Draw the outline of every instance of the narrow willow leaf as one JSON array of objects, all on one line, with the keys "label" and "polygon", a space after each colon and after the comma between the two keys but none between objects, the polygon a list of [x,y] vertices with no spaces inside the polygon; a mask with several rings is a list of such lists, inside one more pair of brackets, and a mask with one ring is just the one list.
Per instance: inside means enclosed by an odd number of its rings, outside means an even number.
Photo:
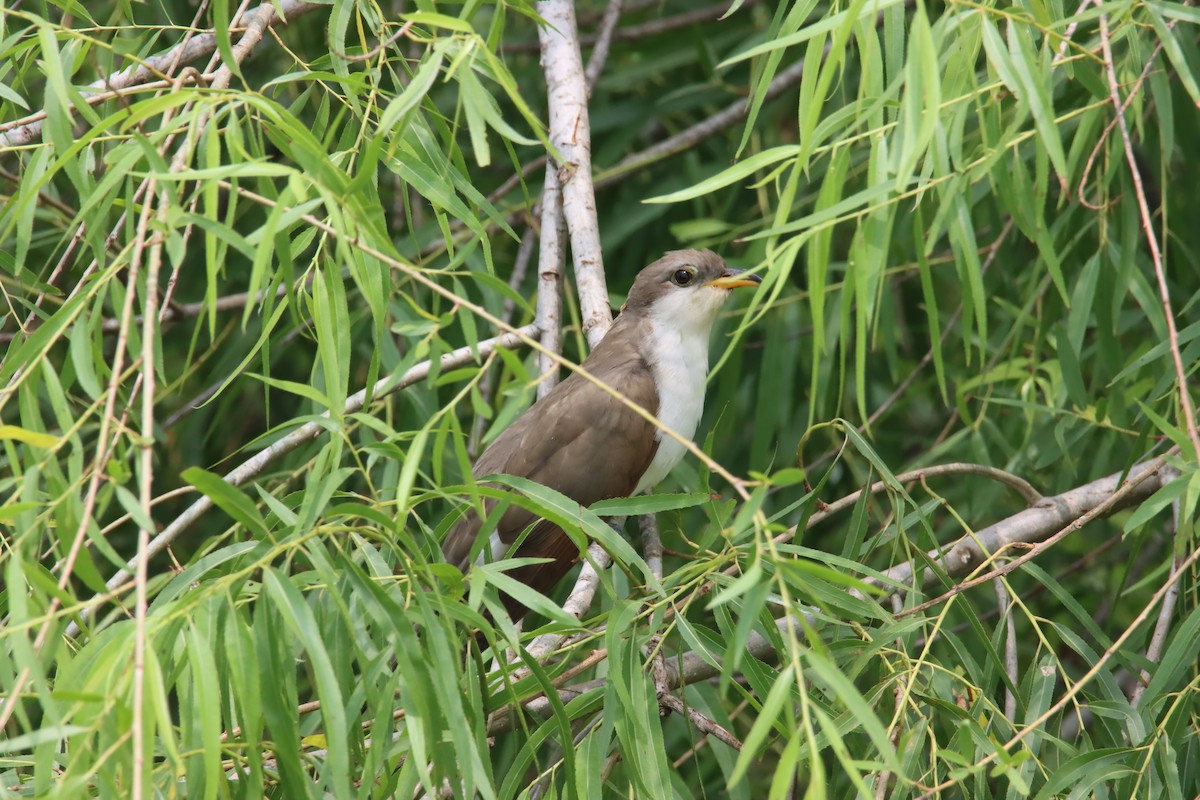
[{"label": "narrow willow leaf", "polygon": [[268,536],[268,529],[264,519],[253,501],[239,489],[233,486],[217,475],[198,467],[191,467],[181,473],[181,477],[208,497],[219,507],[250,530],[256,537],[263,538]]},{"label": "narrow willow leaf", "polygon": [[37,448],[52,448],[58,445],[59,438],[49,434],[31,431],[21,427],[12,425],[0,425],[0,440],[12,440],[19,441]]},{"label": "narrow willow leaf", "polygon": [[801,150],[796,146],[779,146],[751,156],[724,170],[716,175],[688,188],[663,195],[647,198],[644,203],[675,203],[709,194],[718,189],[740,181],[760,170],[770,167],[786,159],[795,157]]},{"label": "narrow willow leaf", "polygon": [[787,700],[793,693],[794,684],[793,677],[793,666],[789,663],[776,677],[749,733],[744,740],[743,747],[730,780],[730,784],[735,784],[744,778],[752,762],[760,756],[768,735],[774,727]]},{"label": "narrow willow leaf", "polygon": [[289,630],[303,645],[315,675],[317,696],[321,701],[321,714],[326,726],[325,734],[328,743],[326,767],[323,771],[330,788],[338,796],[347,797],[351,795],[347,721],[342,693],[315,619],[304,599],[290,581],[285,580],[272,568],[264,569],[264,586]]},{"label": "narrow willow leaf", "polygon": [[[765,53],[803,43],[813,38],[844,26],[847,21],[853,22],[857,17],[849,10],[826,16],[818,22],[803,28],[794,34],[781,37],[749,49],[723,62],[719,66],[723,68]],[[873,15],[883,11],[903,0],[879,0],[871,5],[870,10]]]}]

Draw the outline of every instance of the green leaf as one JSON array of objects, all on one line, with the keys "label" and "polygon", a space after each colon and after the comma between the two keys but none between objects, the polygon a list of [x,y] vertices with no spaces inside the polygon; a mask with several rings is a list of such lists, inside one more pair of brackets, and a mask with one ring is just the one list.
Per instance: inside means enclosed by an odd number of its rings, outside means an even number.
[{"label": "green leaf", "polygon": [[269,532],[265,520],[252,500],[242,492],[219,476],[198,467],[190,467],[182,473],[181,477],[209,498],[216,505],[240,523],[248,528],[253,535],[259,538],[268,538]]},{"label": "green leaf", "polygon": [[12,440],[19,441],[37,448],[47,449],[55,447],[59,444],[59,438],[49,434],[31,431],[21,427],[12,425],[0,425],[0,440]]}]

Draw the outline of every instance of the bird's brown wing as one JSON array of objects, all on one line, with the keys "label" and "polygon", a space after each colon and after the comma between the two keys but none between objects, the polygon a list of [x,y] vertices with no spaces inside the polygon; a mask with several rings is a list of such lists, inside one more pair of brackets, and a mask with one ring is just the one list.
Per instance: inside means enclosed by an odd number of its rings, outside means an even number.
[{"label": "bird's brown wing", "polygon": [[[658,447],[655,427],[621,401],[583,377],[573,373],[536,406],[538,414],[526,413],[496,439],[474,466],[476,478],[497,473],[520,475],[557,491],[586,507],[595,501],[631,495]],[[621,378],[614,388],[652,413],[657,413],[658,393],[651,369],[632,347],[604,347],[618,330],[614,329],[584,366],[601,380]],[[519,568],[512,573],[513,578],[544,592],[549,590],[578,557],[578,550],[560,528],[543,520],[532,529],[514,553],[516,557],[552,558],[552,562]],[[447,560],[465,570],[482,521],[472,509],[453,527],[442,545]],[[531,512],[513,504],[502,516],[496,529],[502,542],[512,543],[538,518]],[[487,501],[484,508],[490,510],[495,501]]]}]

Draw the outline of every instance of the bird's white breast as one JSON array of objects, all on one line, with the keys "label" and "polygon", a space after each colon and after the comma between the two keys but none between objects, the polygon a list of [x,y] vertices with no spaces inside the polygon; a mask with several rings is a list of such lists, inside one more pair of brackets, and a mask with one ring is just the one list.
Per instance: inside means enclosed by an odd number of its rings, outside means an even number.
[{"label": "bird's white breast", "polygon": [[[686,439],[693,439],[702,413],[708,366],[708,344],[711,316],[706,313],[699,314],[694,302],[686,304],[658,303],[649,316],[651,331],[649,360],[659,392],[657,416],[663,425]],[[656,433],[659,445],[653,460],[638,484],[635,494],[649,489],[661,481],[681,459],[686,451],[684,445],[660,429]]]}]

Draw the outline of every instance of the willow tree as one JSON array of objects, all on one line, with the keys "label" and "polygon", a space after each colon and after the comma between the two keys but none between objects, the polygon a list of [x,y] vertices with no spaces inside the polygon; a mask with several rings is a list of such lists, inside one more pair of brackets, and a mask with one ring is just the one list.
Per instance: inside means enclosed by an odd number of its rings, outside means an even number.
[{"label": "willow tree", "polygon": [[[696,7],[686,2],[563,2],[181,4],[13,4],[0,11],[0,259],[5,315],[0,330],[0,562],[0,797],[826,796],[921,797],[1195,796],[1200,789],[1196,508],[1200,447],[1192,389],[1199,346],[1197,11],[1181,3],[788,3]],[[638,267],[679,246],[712,248],[765,281],[722,320],[699,446],[653,495],[582,509],[538,485],[470,480],[472,458],[603,334]],[[494,610],[505,564],[462,574],[441,560],[439,540],[460,513],[489,496],[562,521],[579,543],[583,566],[518,629]],[[626,516],[623,540],[604,519]]]}]

